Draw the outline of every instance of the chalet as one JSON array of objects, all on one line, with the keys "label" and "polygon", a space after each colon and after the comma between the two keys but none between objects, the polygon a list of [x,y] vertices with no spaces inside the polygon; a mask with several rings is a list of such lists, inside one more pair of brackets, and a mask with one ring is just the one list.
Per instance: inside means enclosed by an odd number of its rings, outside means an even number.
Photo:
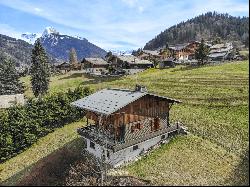
[{"label": "chalet", "polygon": [[176,59],[171,57],[172,58],[168,58],[160,61],[159,64],[159,69],[163,69],[169,67],[175,67]]},{"label": "chalet", "polygon": [[174,53],[173,57],[181,61],[185,61],[194,59],[195,50],[197,49],[200,43],[201,42],[195,41],[193,41],[193,42],[181,44],[178,44],[174,46],[169,46],[169,50],[170,50],[173,55]]},{"label": "chalet", "polygon": [[54,66],[56,67],[55,68],[62,73],[66,73],[70,71],[71,69],[69,62],[63,62]]},{"label": "chalet", "polygon": [[[188,44],[187,45],[185,48],[186,53],[187,51],[188,56],[188,60],[192,60],[195,59],[195,52],[198,47],[199,47],[200,43],[199,41],[195,41],[191,42]],[[207,45],[206,43],[205,45]]]},{"label": "chalet", "polygon": [[77,130],[80,135],[86,140],[86,150],[97,158],[105,158],[105,162],[115,167],[135,159],[139,155],[159,143],[166,140],[173,135],[182,131],[183,127],[178,123],[174,124],[170,124],[170,119],[169,112],[173,103],[180,103],[180,101],[178,100],[152,94],[147,92],[146,88],[137,85],[135,90],[115,89],[104,89],[82,99],[73,102],[72,105],[85,110],[87,119],[87,125]]},{"label": "chalet", "polygon": [[173,55],[173,57],[179,60],[184,60],[182,61],[188,60],[188,54],[186,50],[185,51],[185,47],[189,44],[178,44],[174,46],[169,46],[169,49]]},{"label": "chalet", "polygon": [[160,56],[159,51],[147,50],[142,50],[141,52],[137,57],[142,60],[150,60],[148,61],[159,60],[161,58],[161,54]]},{"label": "chalet", "polygon": [[208,57],[210,60],[215,61],[222,61],[226,59],[227,59],[228,56],[231,52],[233,48],[232,43],[227,43],[223,44],[216,44],[210,47],[210,51]]},{"label": "chalet", "polygon": [[109,65],[104,59],[100,58],[84,58],[82,62],[84,68],[86,72],[86,73],[95,74],[102,74],[102,72],[105,72]]},{"label": "chalet", "polygon": [[122,55],[117,57],[117,67],[119,67],[126,71],[126,74],[133,74],[144,70],[149,68],[153,67],[153,63],[148,60],[142,60],[138,58],[137,57],[132,55],[128,55],[124,56]]}]

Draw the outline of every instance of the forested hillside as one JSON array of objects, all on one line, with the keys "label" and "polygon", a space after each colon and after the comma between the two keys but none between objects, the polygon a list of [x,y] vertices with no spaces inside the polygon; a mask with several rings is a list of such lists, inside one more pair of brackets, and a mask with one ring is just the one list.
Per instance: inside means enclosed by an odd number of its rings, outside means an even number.
[{"label": "forested hillside", "polygon": [[5,56],[11,58],[17,65],[18,66],[20,64],[29,64],[30,62],[31,51],[33,47],[34,46],[22,40],[18,40],[14,38],[13,38],[0,34],[0,54],[1,56]]},{"label": "forested hillside", "polygon": [[[28,43],[28,42],[18,39],[13,38],[5,35],[0,34],[0,57],[7,57],[11,59],[16,65],[17,67],[25,65],[30,65],[31,57],[31,53],[33,46],[33,45]],[[53,57],[49,54],[47,53],[50,63],[55,63],[59,61],[59,60]],[[1,64],[1,60],[0,62]]]},{"label": "forested hillside", "polygon": [[202,37],[206,40],[212,40],[218,37],[222,40],[229,41],[233,41],[239,44],[244,44],[249,47],[249,17],[234,17],[227,14],[221,14],[214,12],[209,12],[198,16],[185,22],[182,22],[169,28],[162,32],[144,46],[144,49],[149,49],[151,50],[163,47],[167,44],[175,44],[188,42],[194,40],[201,40]]}]

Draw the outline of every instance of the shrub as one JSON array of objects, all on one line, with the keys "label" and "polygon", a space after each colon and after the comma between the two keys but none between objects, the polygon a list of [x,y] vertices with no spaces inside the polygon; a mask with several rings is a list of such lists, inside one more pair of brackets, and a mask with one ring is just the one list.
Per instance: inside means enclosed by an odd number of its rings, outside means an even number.
[{"label": "shrub", "polygon": [[42,98],[30,98],[24,106],[15,106],[0,112],[0,163],[7,159],[8,159],[19,153],[30,146],[38,140],[39,138],[44,136],[51,132],[56,128],[64,126],[64,125],[75,121],[81,119],[84,115],[83,110],[71,106],[70,103],[76,100],[86,96],[90,94],[91,92],[89,88],[78,87],[74,91],[70,90],[65,93],[60,93],[47,95]]}]

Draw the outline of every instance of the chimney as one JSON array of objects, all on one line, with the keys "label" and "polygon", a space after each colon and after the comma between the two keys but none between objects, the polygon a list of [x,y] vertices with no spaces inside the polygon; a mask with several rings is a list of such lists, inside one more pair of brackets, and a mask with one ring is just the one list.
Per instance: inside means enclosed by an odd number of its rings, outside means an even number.
[{"label": "chimney", "polygon": [[145,86],[136,84],[135,89],[136,92],[147,92],[147,88]]}]

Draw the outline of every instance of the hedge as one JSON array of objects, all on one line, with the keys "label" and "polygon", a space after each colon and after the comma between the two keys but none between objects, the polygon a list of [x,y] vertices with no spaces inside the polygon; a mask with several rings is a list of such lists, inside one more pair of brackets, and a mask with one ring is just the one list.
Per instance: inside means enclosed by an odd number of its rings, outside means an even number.
[{"label": "hedge", "polygon": [[78,87],[73,91],[69,90],[65,93],[61,93],[51,94],[39,99],[35,98],[28,99],[27,103],[23,106],[14,106],[5,110],[0,111],[0,163],[16,155],[24,150],[36,142],[39,138],[44,136],[51,132],[56,128],[64,126],[64,125],[78,120],[82,118],[84,114],[83,110],[71,106],[70,103],[76,100],[86,96],[92,93],[88,87]]}]

